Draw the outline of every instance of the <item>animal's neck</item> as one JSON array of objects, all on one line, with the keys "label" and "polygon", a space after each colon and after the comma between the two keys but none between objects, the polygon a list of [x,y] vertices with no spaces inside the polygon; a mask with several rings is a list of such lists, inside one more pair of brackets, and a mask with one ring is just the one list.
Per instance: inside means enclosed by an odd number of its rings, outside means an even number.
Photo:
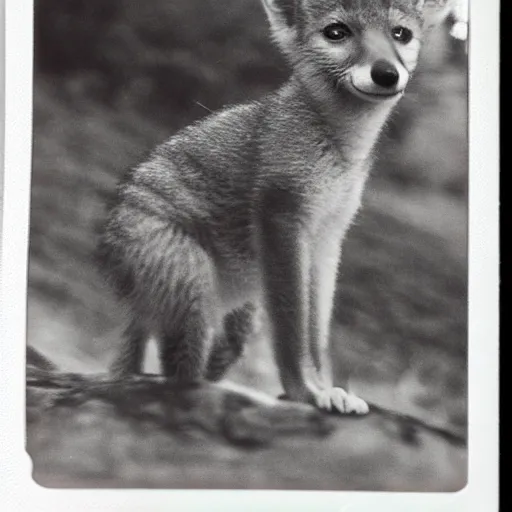
[{"label": "animal's neck", "polygon": [[378,104],[368,102],[356,97],[347,90],[334,90],[323,84],[318,84],[318,87],[306,87],[300,77],[292,76],[289,85],[292,94],[308,108],[313,118],[317,119],[326,129],[327,134],[339,150],[344,160],[354,163],[362,162],[368,158],[389,115],[395,102],[385,102]]}]

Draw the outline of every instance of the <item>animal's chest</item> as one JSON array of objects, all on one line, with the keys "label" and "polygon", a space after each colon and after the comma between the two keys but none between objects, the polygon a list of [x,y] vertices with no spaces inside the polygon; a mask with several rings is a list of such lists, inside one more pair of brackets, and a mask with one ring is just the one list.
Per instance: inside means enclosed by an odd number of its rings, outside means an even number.
[{"label": "animal's chest", "polygon": [[335,162],[320,162],[321,167],[313,174],[318,177],[310,182],[308,193],[310,197],[308,207],[314,218],[321,222],[326,218],[332,219],[342,225],[348,224],[360,206],[361,198],[367,176],[367,166],[362,165],[347,168]]}]

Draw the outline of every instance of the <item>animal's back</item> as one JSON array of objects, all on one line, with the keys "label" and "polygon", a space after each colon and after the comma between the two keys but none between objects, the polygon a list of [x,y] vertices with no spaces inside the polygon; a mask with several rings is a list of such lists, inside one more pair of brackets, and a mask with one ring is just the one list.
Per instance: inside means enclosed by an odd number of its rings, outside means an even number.
[{"label": "animal's back", "polygon": [[129,172],[119,189],[117,201],[112,211],[103,240],[101,252],[115,279],[122,287],[136,275],[147,260],[166,259],[166,255],[178,250],[177,235],[190,239],[209,254],[220,283],[224,285],[219,291],[229,302],[236,289],[241,298],[258,280],[253,239],[251,204],[259,158],[258,133],[261,128],[261,119],[265,114],[265,105],[259,101],[225,109],[187,127],[156,148],[147,160]]},{"label": "animal's back", "polygon": [[261,108],[259,102],[222,110],[184,129],[156,148],[151,157],[133,172],[121,192],[124,196],[131,187],[141,188],[146,187],[156,190],[167,199],[167,213],[174,221],[209,223],[223,210],[232,206],[230,201],[238,201],[242,207],[246,203],[244,199],[251,187],[252,167],[256,165],[257,150],[255,143]]}]

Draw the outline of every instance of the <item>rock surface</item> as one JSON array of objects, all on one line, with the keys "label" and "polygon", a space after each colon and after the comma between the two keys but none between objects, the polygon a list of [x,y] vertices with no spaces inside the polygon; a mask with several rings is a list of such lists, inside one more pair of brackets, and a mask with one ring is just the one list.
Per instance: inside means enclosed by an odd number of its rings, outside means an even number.
[{"label": "rock surface", "polygon": [[[308,406],[284,402],[239,386],[213,384],[178,390],[170,388],[161,377],[145,375],[123,382],[113,382],[100,375],[86,376],[53,372],[30,365],[27,372],[27,447],[34,464],[33,476],[39,484],[49,487],[285,489],[350,490],[392,490],[457,491],[465,485],[466,450],[464,439],[409,417],[374,407],[368,416],[357,417],[326,415]],[[432,464],[433,456],[439,464]]]}]

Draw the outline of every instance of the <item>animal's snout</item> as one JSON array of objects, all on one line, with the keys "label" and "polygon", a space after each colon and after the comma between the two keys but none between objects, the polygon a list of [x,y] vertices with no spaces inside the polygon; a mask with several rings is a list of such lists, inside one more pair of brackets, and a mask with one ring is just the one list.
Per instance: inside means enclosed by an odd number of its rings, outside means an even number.
[{"label": "animal's snout", "polygon": [[382,87],[389,88],[396,86],[399,80],[399,73],[396,67],[390,62],[384,59],[380,59],[375,62],[372,66],[371,71],[371,77],[375,84]]}]

